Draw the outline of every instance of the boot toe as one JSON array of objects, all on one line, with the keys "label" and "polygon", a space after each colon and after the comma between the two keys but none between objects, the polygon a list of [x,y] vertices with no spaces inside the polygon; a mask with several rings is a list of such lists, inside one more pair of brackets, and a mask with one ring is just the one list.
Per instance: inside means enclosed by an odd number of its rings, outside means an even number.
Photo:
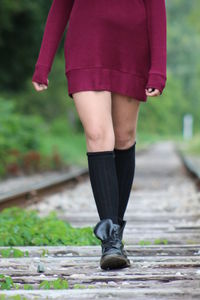
[{"label": "boot toe", "polygon": [[121,255],[115,254],[108,254],[106,255],[101,257],[100,263],[100,267],[103,269],[115,269],[129,267],[130,265],[130,261],[128,259]]}]

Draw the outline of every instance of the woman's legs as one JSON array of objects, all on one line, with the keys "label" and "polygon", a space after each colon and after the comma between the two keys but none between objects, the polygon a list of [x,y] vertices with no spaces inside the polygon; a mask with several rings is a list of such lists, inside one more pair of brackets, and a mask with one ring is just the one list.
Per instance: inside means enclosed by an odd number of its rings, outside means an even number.
[{"label": "woman's legs", "polygon": [[133,180],[134,176],[135,168],[135,156],[136,134],[137,123],[139,111],[139,107],[140,101],[132,98],[121,95],[116,93],[112,93],[112,116],[115,135],[115,149],[114,147],[116,168],[117,173],[119,190],[119,201],[118,214],[119,220],[123,220],[124,215],[128,202]]},{"label": "woman's legs", "polygon": [[118,224],[118,216],[119,196],[117,176],[114,155],[114,145],[115,141],[111,111],[111,93],[107,91],[85,91],[72,94],[76,108],[83,126],[86,137],[87,152],[90,180],[99,216],[101,220],[108,218],[112,219],[113,223]]},{"label": "woman's legs", "polygon": [[[100,219],[94,229],[95,236],[102,241],[102,254],[100,262],[101,268],[106,269],[124,267],[130,266],[130,262],[123,248],[122,238],[123,232],[126,222],[122,219],[128,196],[126,189],[130,190],[131,177],[133,173],[132,164],[133,156],[132,151],[133,147],[131,144],[133,136],[133,126],[131,120],[131,113],[133,113],[132,120],[135,119],[135,109],[137,109],[137,105],[134,106],[128,99],[107,91],[84,91],[73,94],[74,102],[85,132],[86,138],[89,172],[92,189]],[[125,195],[122,196],[119,203],[119,187],[121,193],[125,191]],[[124,177],[128,171],[127,179],[129,184],[126,184]],[[117,141],[115,141],[115,133],[117,137]],[[113,149],[119,146],[120,149]],[[124,115],[120,117],[120,112]],[[128,169],[128,164],[132,166]],[[113,119],[115,126],[113,128]]]},{"label": "woman's legs", "polygon": [[[110,216],[114,222],[120,224],[125,212],[128,202],[135,171],[135,154],[136,132],[140,101],[117,93],[106,91],[85,91],[72,94],[81,121],[83,125],[86,137],[88,162],[92,187],[100,219]],[[111,175],[116,172],[112,161],[115,162],[118,185],[118,192],[116,185],[116,176]],[[118,216],[118,220],[116,220],[116,213]],[[113,161],[113,152],[115,157]]]}]

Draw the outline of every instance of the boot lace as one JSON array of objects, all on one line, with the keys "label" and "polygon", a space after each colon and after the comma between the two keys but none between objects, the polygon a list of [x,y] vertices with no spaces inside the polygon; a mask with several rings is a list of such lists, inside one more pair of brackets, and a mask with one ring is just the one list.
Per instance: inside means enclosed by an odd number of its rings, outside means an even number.
[{"label": "boot lace", "polygon": [[123,248],[123,244],[120,238],[116,229],[113,230],[113,235],[107,239],[108,240],[103,241],[103,243],[105,250],[110,249],[110,247],[112,247],[118,249],[121,247]]}]

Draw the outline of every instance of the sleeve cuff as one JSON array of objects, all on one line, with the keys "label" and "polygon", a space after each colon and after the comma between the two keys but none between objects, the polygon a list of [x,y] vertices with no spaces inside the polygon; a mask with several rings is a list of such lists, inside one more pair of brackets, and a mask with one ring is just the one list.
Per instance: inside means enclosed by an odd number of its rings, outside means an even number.
[{"label": "sleeve cuff", "polygon": [[36,64],[34,73],[32,77],[32,81],[39,83],[44,84],[48,86],[48,77],[49,71],[50,73],[49,67],[42,65],[37,65]]},{"label": "sleeve cuff", "polygon": [[166,76],[159,74],[149,74],[148,82],[147,83],[146,88],[155,88],[159,90],[160,92],[160,94],[162,94],[164,87],[165,89],[166,81]]}]

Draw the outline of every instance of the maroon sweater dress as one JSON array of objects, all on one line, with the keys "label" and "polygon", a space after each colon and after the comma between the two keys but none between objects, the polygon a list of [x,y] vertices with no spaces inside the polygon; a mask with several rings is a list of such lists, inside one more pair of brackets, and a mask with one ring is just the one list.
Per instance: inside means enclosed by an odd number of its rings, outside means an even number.
[{"label": "maroon sweater dress", "polygon": [[32,81],[48,85],[47,81],[56,52],[67,25],[64,47],[65,67],[65,73],[68,84],[68,94],[73,100],[72,93],[89,90],[108,90],[135,98],[141,101],[146,101],[147,97],[144,89],[150,87],[159,89],[162,94],[166,81],[166,64],[167,60],[166,47],[166,13],[165,0],[53,0],[46,22],[39,55],[36,63]]}]

